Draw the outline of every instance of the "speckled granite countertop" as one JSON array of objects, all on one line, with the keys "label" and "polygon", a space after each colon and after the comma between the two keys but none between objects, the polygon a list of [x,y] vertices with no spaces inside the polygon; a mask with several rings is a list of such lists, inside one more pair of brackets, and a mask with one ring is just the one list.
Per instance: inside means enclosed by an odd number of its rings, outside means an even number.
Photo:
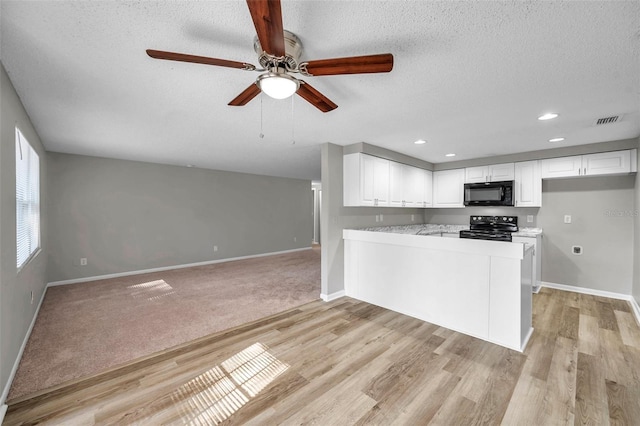
[{"label": "speckled granite countertop", "polygon": [[[356,228],[357,230],[403,234],[418,235],[432,235],[442,233],[459,233],[459,231],[469,229],[469,225],[449,225],[427,224],[417,224],[415,225],[379,226],[375,227]],[[543,233],[541,228],[525,228],[519,228],[518,232],[512,234],[512,236],[529,237],[535,237]]]},{"label": "speckled granite countertop", "polygon": [[535,237],[542,234],[543,232],[541,228],[535,228],[519,227],[519,231],[515,233],[512,233],[512,236],[527,237]]},{"label": "speckled granite countertop", "polygon": [[426,224],[418,224],[416,225],[409,225],[387,226],[373,227],[359,228],[356,230],[393,233],[419,235],[429,235],[441,233],[459,233],[460,230],[465,230],[469,229],[469,225],[448,225]]}]

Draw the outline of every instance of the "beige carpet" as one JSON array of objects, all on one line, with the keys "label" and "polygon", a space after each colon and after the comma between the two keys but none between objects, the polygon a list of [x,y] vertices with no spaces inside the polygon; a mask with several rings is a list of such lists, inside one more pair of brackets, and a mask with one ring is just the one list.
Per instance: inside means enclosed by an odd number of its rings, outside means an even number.
[{"label": "beige carpet", "polygon": [[10,391],[8,400],[79,378],[188,341],[292,308],[320,298],[320,249],[315,248],[297,252],[182,269],[54,287],[48,289]]}]

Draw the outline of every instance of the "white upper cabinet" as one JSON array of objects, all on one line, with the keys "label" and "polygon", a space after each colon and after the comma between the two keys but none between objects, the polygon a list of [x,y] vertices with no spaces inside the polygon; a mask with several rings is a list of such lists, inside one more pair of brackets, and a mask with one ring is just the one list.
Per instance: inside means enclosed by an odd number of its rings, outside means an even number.
[{"label": "white upper cabinet", "polygon": [[405,180],[404,173],[404,165],[396,162],[390,162],[389,167],[389,206],[394,207],[404,207]]},{"label": "white upper cabinet", "polygon": [[425,183],[424,170],[419,168],[391,161],[390,162],[390,201],[389,205],[393,207],[424,207]]},{"label": "white upper cabinet", "polygon": [[345,206],[389,206],[390,161],[361,153],[347,154],[343,158],[343,202]]},{"label": "white upper cabinet", "polygon": [[[431,204],[431,171],[424,170],[419,168],[361,153],[356,153],[343,156],[343,206],[370,206],[393,207],[425,207]],[[424,188],[428,184],[430,188]]]},{"label": "white upper cabinet", "polygon": [[557,158],[547,159],[541,161],[542,167],[542,179],[554,178],[584,176],[620,174],[625,174],[637,171],[637,152],[634,148],[633,150],[626,150]]},{"label": "white upper cabinet", "polygon": [[549,178],[567,177],[578,176],[581,174],[582,162],[582,156],[572,156],[570,157],[562,157],[542,160],[541,163],[542,179]]},{"label": "white upper cabinet", "polygon": [[585,155],[582,156],[582,161],[583,175],[594,175],[631,173],[631,150],[625,150],[625,151],[609,152]]},{"label": "white upper cabinet", "polygon": [[542,203],[542,181],[540,160],[520,162],[514,164],[515,207],[541,207]]},{"label": "white upper cabinet", "polygon": [[423,200],[423,207],[432,207],[433,203],[433,172],[428,170],[423,170],[424,187]]},{"label": "white upper cabinet", "polygon": [[464,207],[464,191],[465,169],[453,169],[433,172],[433,207],[442,208],[452,208]]},{"label": "white upper cabinet", "polygon": [[507,181],[514,180],[514,162],[494,165],[471,167],[465,168],[465,183],[477,183],[488,182]]}]

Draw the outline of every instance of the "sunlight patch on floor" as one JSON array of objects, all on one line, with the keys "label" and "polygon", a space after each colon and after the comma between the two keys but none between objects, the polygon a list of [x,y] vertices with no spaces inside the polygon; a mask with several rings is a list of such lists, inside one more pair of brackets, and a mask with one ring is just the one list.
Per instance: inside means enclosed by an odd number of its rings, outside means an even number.
[{"label": "sunlight patch on floor", "polygon": [[171,396],[172,400],[179,408],[182,419],[186,424],[195,425],[206,425],[217,424],[228,418],[290,367],[268,352],[268,346],[258,342],[245,349],[179,387]]},{"label": "sunlight patch on floor", "polygon": [[160,298],[170,296],[176,293],[174,289],[167,283],[163,280],[150,281],[150,282],[133,285],[127,287],[131,292],[131,296],[134,298],[143,298],[150,301],[156,300]]}]

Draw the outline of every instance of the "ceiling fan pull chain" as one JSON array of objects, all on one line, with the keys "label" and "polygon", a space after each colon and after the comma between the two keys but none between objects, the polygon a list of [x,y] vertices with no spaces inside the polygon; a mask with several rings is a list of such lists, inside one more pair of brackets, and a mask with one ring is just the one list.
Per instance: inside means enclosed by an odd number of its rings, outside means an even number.
[{"label": "ceiling fan pull chain", "polygon": [[291,115],[292,131],[291,133],[292,145],[295,145],[295,136],[294,131],[295,127],[294,112],[294,96],[291,96]]},{"label": "ceiling fan pull chain", "polygon": [[263,95],[261,92],[260,97],[260,132],[259,136],[262,140],[264,138],[263,129]]}]

